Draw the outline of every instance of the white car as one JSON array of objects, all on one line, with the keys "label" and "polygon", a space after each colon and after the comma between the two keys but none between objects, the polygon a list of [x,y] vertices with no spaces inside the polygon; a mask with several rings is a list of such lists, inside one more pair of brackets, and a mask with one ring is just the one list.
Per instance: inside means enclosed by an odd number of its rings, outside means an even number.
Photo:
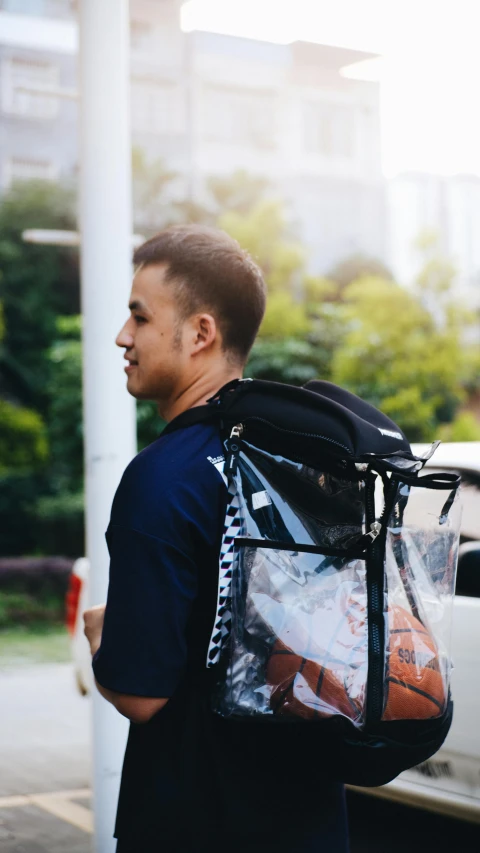
[{"label": "white car", "polygon": [[[455,707],[452,727],[443,748],[430,760],[400,775],[396,780],[380,788],[360,790],[379,796],[480,823],[480,729],[477,716],[480,710],[480,442],[448,443],[440,445],[431,461],[427,464],[430,469],[456,471],[462,475],[462,497],[463,509],[457,590],[454,606],[453,639],[452,643],[454,667],[452,682],[452,691]],[[74,565],[67,601],[67,623],[72,635],[72,650],[78,687],[84,695],[94,688],[89,647],[83,632],[82,614],[88,605],[88,559],[80,558]],[[426,446],[414,446],[414,452],[420,454]]]}]

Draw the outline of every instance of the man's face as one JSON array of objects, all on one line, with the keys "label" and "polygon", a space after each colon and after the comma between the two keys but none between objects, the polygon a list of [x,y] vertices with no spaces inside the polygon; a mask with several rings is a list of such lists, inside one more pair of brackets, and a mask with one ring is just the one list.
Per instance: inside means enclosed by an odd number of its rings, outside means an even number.
[{"label": "man's face", "polygon": [[129,305],[131,315],[115,340],[117,345],[125,348],[127,387],[130,394],[138,399],[156,400],[160,405],[173,399],[180,382],[185,365],[180,332],[177,321],[177,313],[172,288],[164,283],[165,265],[152,265],[138,270],[134,277]]}]

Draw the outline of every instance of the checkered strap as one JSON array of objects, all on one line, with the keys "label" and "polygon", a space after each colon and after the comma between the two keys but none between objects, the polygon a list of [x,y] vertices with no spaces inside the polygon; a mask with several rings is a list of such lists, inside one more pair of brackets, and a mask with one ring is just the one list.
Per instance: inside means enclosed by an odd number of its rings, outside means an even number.
[{"label": "checkered strap", "polygon": [[231,607],[231,587],[234,557],[234,541],[241,528],[241,513],[239,497],[237,492],[235,480],[231,479],[228,488],[228,500],[221,547],[219,561],[219,576],[216,617],[208,650],[207,661],[207,669],[218,663],[221,651],[230,634],[232,618]]}]

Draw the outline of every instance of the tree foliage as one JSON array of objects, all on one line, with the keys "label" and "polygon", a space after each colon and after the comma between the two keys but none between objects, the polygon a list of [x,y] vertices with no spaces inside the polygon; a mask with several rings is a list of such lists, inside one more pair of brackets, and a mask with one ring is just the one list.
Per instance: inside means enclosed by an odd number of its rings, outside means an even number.
[{"label": "tree foliage", "polygon": [[[48,431],[50,448],[49,477],[51,494],[77,494],[83,491],[83,471],[84,467],[82,401],[82,363],[81,316],[59,317],[57,321],[57,337],[48,354],[51,365],[50,373],[48,417]],[[155,403],[141,401],[137,405],[137,421],[138,443],[140,449],[158,437],[164,425],[160,418]]]},{"label": "tree foliage", "polygon": [[231,211],[246,216],[267,196],[271,194],[271,183],[262,176],[253,175],[242,169],[238,169],[230,175],[224,176],[211,176],[206,183],[207,190],[213,202],[213,214],[216,218],[226,212]]},{"label": "tree foliage", "polygon": [[466,395],[460,379],[467,371],[465,350],[462,345],[460,328],[455,325],[439,326],[431,314],[415,294],[390,281],[366,277],[349,285],[345,292],[345,318],[348,330],[333,359],[332,380],[348,388],[381,408],[401,426],[412,441],[430,440],[441,423],[451,421]]},{"label": "tree foliage", "polygon": [[218,224],[239,242],[241,246],[247,250],[263,271],[268,289],[267,309],[260,333],[261,339],[282,340],[288,338],[302,338],[307,337],[311,326],[304,299],[305,257],[302,247],[290,234],[282,205],[273,200],[259,202],[245,215],[232,209],[220,216]]},{"label": "tree foliage", "polygon": [[6,328],[0,352],[0,396],[7,396],[14,402],[38,409],[41,413],[45,412],[48,375],[46,353],[54,338],[56,315],[79,312],[78,253],[64,248],[29,244],[22,240],[22,231],[32,228],[74,229],[74,203],[71,191],[45,182],[28,182],[15,185],[0,201],[0,297],[3,307]]},{"label": "tree foliage", "polygon": [[246,215],[234,210],[230,210],[219,217],[218,226],[237,239],[241,246],[249,251],[264,273],[270,292],[282,291],[301,296],[301,280],[305,267],[305,253],[302,247],[290,232],[283,207],[280,203],[274,200],[259,201]]},{"label": "tree foliage", "polygon": [[44,422],[37,412],[15,405],[5,400],[0,399],[0,473],[4,474],[10,471],[18,473],[23,473],[40,468],[47,459],[48,449]]},{"label": "tree foliage", "polygon": [[366,276],[381,278],[387,280],[393,280],[392,274],[386,265],[378,259],[360,253],[356,253],[348,257],[334,266],[327,274],[327,278],[338,285],[338,292],[341,293],[348,285],[357,280]]},{"label": "tree foliage", "polygon": [[455,442],[459,442],[480,441],[480,424],[471,411],[464,411],[457,414],[454,420],[450,423],[442,425],[439,430],[439,437],[442,441]]},{"label": "tree foliage", "polygon": [[322,375],[324,363],[314,344],[308,341],[293,337],[266,340],[260,336],[253,348],[245,372],[245,377],[284,382],[295,385],[303,385],[308,381]]},{"label": "tree foliage", "polygon": [[47,421],[51,451],[49,471],[49,491],[50,495],[67,494],[77,494],[83,490],[83,436],[81,318],[77,315],[70,317],[57,317],[55,339],[48,353],[49,369]]},{"label": "tree foliage", "polygon": [[133,210],[135,227],[142,231],[146,237],[152,236],[160,230],[170,224],[174,218],[172,214],[172,194],[175,183],[179,177],[177,173],[169,169],[161,158],[149,162],[144,152],[138,148],[132,148],[132,180]]}]

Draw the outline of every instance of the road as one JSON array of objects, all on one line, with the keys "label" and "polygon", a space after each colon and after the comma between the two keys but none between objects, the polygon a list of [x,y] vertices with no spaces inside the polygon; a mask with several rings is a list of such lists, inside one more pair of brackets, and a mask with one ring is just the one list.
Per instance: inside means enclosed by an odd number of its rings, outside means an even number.
[{"label": "road", "polygon": [[[91,853],[91,821],[89,781],[90,756],[89,747],[89,701],[77,694],[71,665],[46,665],[0,673],[0,688],[2,723],[0,729],[0,853]],[[459,822],[360,795],[349,794],[351,834],[351,853],[451,853],[480,853],[480,827]]]}]

